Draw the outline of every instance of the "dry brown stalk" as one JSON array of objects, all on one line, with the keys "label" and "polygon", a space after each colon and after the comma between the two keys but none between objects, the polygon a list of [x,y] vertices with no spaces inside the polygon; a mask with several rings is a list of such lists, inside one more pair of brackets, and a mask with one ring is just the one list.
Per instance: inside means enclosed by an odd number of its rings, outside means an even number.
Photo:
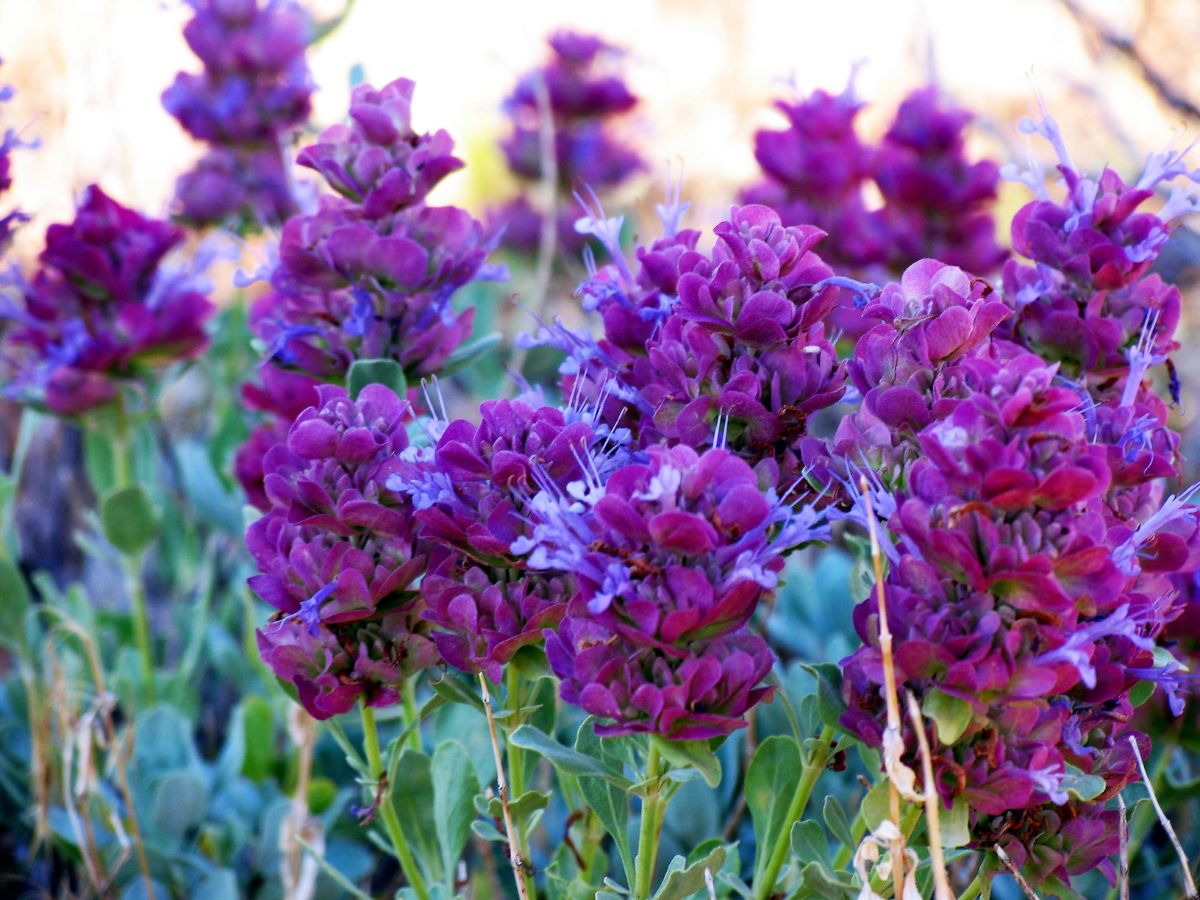
[{"label": "dry brown stalk", "polygon": [[940,830],[940,799],[935,785],[931,753],[920,709],[913,692],[907,691],[909,717],[916,732],[922,765],[923,791],[931,864],[935,887],[934,900],[955,900],[946,869]]},{"label": "dry brown stalk", "polygon": [[520,900],[529,900],[526,876],[526,865],[521,857],[514,825],[511,814],[507,781],[496,728],[491,695],[485,675],[479,673],[482,700],[485,710],[496,765],[498,790],[502,808],[505,829],[509,851],[509,859]]},{"label": "dry brown stalk", "polygon": [[1159,802],[1151,780],[1146,770],[1135,736],[1130,735],[1129,740],[1132,747],[1139,770],[1154,809],[1176,852],[1183,870],[1185,886],[1189,900],[1194,900],[1198,897],[1197,890],[1191,871],[1189,861],[1170,821],[1163,810]]},{"label": "dry brown stalk", "polygon": [[1038,895],[1023,876],[1004,849],[997,844],[994,848],[996,855],[1008,870],[1024,893],[1029,900],[1040,900]]},{"label": "dry brown stalk", "polygon": [[[866,506],[871,553],[875,577],[879,612],[879,636],[885,682],[885,696],[887,708],[887,730],[899,737],[901,733],[901,720],[895,674],[891,632],[888,625],[882,559],[869,484],[864,474],[860,478],[860,487]],[[889,808],[891,819],[897,826],[897,835],[891,846],[893,887],[895,898],[903,898],[905,849],[903,832],[899,829],[900,819],[900,793],[894,781],[889,778]]]}]

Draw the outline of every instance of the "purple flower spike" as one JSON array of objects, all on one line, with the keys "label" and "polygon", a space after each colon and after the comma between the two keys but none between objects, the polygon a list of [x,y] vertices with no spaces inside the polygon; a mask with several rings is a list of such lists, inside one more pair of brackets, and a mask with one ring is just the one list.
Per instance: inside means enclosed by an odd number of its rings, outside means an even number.
[{"label": "purple flower spike", "polygon": [[308,119],[313,86],[304,56],[311,32],[310,20],[301,8],[289,0],[249,0],[231,4],[220,0],[189,0],[196,14],[183,30],[186,40],[205,67],[201,74],[180,73],[161,98],[164,106],[192,136],[211,145],[194,169],[180,178],[175,189],[178,215],[184,222],[201,227],[224,223],[245,231],[282,223],[296,209],[282,147],[288,132]]},{"label": "purple flower spike", "polygon": [[[919,259],[930,256],[979,274],[988,274],[1003,262],[1005,253],[995,244],[993,222],[988,207],[995,198],[999,170],[990,160],[970,163],[965,158],[963,133],[972,116],[964,111],[945,106],[933,86],[912,92],[901,104],[879,147],[866,146],[857,133],[855,120],[863,105],[855,96],[852,85],[836,96],[820,90],[797,102],[779,101],[776,106],[788,120],[788,127],[778,130],[763,129],[755,135],[755,154],[766,180],[742,192],[743,202],[766,204],[778,210],[785,224],[817,226],[829,235],[822,248],[828,261],[874,277],[886,270],[899,274]],[[837,313],[837,323],[853,335],[862,331],[858,318],[848,310]],[[872,180],[885,201],[881,209],[869,209],[864,191]]]},{"label": "purple flower spike", "polygon": [[379,90],[363,84],[353,91],[349,113],[352,123],[333,126],[322,133],[317,143],[304,149],[298,157],[299,164],[318,171],[330,187],[361,209],[366,219],[377,220],[418,203],[447,175],[461,168],[464,163],[452,155],[453,141],[445,131],[420,136],[411,128],[411,106],[415,84],[407,79],[397,79]]},{"label": "purple flower spike", "polygon": [[289,218],[282,232],[278,265],[270,278],[275,291],[256,308],[252,323],[257,335],[271,346],[270,365],[307,374],[315,379],[342,382],[355,359],[394,359],[414,378],[435,374],[471,331],[473,307],[456,314],[450,303],[455,291],[476,278],[492,277],[483,264],[490,249],[480,224],[460,208],[425,206],[425,195],[447,174],[462,166],[451,154],[452,142],[446,132],[419,136],[409,126],[413,83],[401,78],[378,91],[363,85],[353,93],[350,124],[328,128],[317,143],[301,151],[300,162],[320,172],[339,196],[323,196],[316,212]]},{"label": "purple flower spike", "polygon": [[300,413],[284,440],[264,453],[262,493],[266,514],[251,525],[245,539],[261,573],[250,579],[251,588],[279,612],[258,635],[263,658],[281,679],[294,683],[307,710],[319,719],[348,710],[360,697],[377,706],[397,702],[404,677],[436,663],[439,654],[422,618],[424,606],[415,584],[428,565],[417,544],[416,521],[406,495],[389,490],[385,483],[400,464],[398,456],[408,446],[405,421],[409,415],[408,403],[381,385],[371,384],[353,402],[342,389],[324,385],[317,391],[319,404]]},{"label": "purple flower spike", "polygon": [[149,219],[115,202],[94,185],[87,189],[74,222],[49,226],[35,277],[23,286],[25,309],[13,317],[6,339],[16,351],[17,372],[8,392],[21,401],[42,405],[61,415],[79,414],[113,400],[120,384],[174,361],[194,358],[209,344],[204,325],[214,310],[190,273],[170,271],[163,258],[183,241],[182,232],[167,223]]},{"label": "purple flower spike", "polygon": [[[639,102],[615,70],[622,51],[597,37],[565,31],[550,36],[551,59],[541,68],[523,76],[503,106],[512,123],[512,132],[500,143],[510,170],[521,180],[534,186],[543,179],[543,124],[547,111],[551,119],[558,193],[558,247],[566,253],[575,256],[585,247],[585,232],[577,231],[578,208],[571,198],[582,186],[604,197],[646,166],[638,153],[616,134],[615,122]],[[536,253],[541,237],[542,214],[523,195],[492,211],[489,217],[493,231],[503,230],[504,245],[526,253]]]}]

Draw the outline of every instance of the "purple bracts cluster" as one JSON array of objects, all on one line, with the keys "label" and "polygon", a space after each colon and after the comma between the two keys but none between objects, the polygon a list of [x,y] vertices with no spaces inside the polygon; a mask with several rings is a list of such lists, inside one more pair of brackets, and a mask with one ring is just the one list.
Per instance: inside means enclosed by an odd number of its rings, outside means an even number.
[{"label": "purple bracts cluster", "polygon": [[353,92],[349,124],[327,128],[317,143],[302,150],[298,162],[319,172],[337,194],[322,196],[317,212],[292,217],[283,229],[278,266],[271,277],[275,292],[256,310],[255,330],[270,346],[270,364],[303,372],[320,380],[341,381],[354,359],[395,359],[414,377],[437,372],[470,331],[473,310],[455,313],[450,304],[452,293],[479,275],[488,250],[480,224],[461,208],[426,206],[425,195],[447,174],[461,167],[447,133],[417,135],[410,124],[413,83],[401,78],[378,90],[362,85]]},{"label": "purple bracts cluster", "polygon": [[[595,36],[563,31],[548,38],[553,57],[542,67],[524,76],[503,105],[512,125],[512,132],[500,143],[510,169],[522,181],[536,185],[544,176],[543,137],[545,106],[549,107],[553,136],[559,206],[557,229],[559,248],[571,254],[582,249],[585,239],[573,228],[578,212],[571,193],[584,184],[603,197],[646,166],[638,153],[614,133],[613,121],[630,110],[639,102],[612,65],[622,55],[619,49]],[[521,196],[492,212],[494,226],[504,228],[505,245],[532,254],[539,246],[542,216],[528,198]]]},{"label": "purple bracts cluster", "polygon": [[[960,270],[929,260],[918,263],[863,310],[864,320],[879,322],[859,340],[848,371],[865,399],[838,429],[834,452],[843,459],[867,462],[882,474],[872,487],[875,509],[888,518],[884,544],[891,563],[885,587],[898,683],[932,709],[956,709],[957,726],[934,742],[934,773],[943,801],[969,804],[972,840],[984,845],[999,841],[1029,877],[1062,881],[1098,864],[1116,850],[1115,820],[1103,810],[1103,801],[1137,775],[1127,739],[1133,710],[1129,691],[1143,679],[1158,683],[1178,706],[1178,666],[1155,656],[1155,641],[1170,618],[1173,594],[1167,574],[1199,563],[1187,549],[1195,542],[1196,517],[1181,513],[1157,522],[1143,513],[1126,520],[1111,506],[1115,479],[1109,448],[1098,442],[1077,390],[1062,383],[1055,366],[995,335],[1011,321],[1012,308]],[[876,746],[882,741],[884,708],[876,603],[872,599],[857,606],[854,621],[865,646],[843,662],[848,711],[843,721],[849,730]],[[1083,774],[1098,777],[1100,788],[1080,790]],[[858,501],[845,516],[862,520],[864,508]],[[1053,819],[1060,833],[1050,838],[1045,830]],[[845,476],[850,483],[858,476],[853,463]]]},{"label": "purple bracts cluster", "polygon": [[581,461],[589,458],[597,437],[590,423],[573,411],[504,400],[483,402],[479,425],[463,420],[440,424],[435,447],[409,453],[392,486],[411,494],[423,540],[436,549],[430,554],[439,559],[420,586],[427,603],[425,618],[434,625],[434,639],[446,662],[466,672],[483,672],[499,683],[503,667],[520,647],[541,641],[543,629],[556,627],[563,616],[573,583],[572,574],[535,571],[511,549],[513,544],[527,536],[531,526],[524,512],[525,501],[543,485],[565,485],[582,477]]},{"label": "purple bracts cluster", "polygon": [[601,407],[610,421],[620,413],[633,430],[637,446],[648,447],[664,439],[701,449],[718,443],[736,452],[757,470],[761,483],[787,490],[824,453],[824,445],[808,436],[807,419],[842,398],[845,374],[826,332],[825,319],[839,301],[840,291],[832,272],[812,249],[824,233],[810,226],[783,227],[777,213],[763,205],[734,208],[728,220],[713,228],[718,240],[709,255],[696,250],[697,231],[674,232],[638,252],[638,272],[633,274],[614,239],[606,241],[615,261],[580,287],[585,307],[600,314],[605,332],[600,340],[584,339],[560,327],[541,329],[536,339],[558,345],[569,354],[563,369],[565,389],[608,397]]},{"label": "purple bracts cluster", "polygon": [[[854,122],[862,106],[850,88],[836,96],[820,90],[796,103],[780,101],[776,105],[789,121],[786,129],[763,129],[755,135],[755,155],[767,178],[743,192],[743,201],[770,205],[788,225],[815,225],[829,234],[821,250],[830,263],[862,273],[901,272],[918,259],[932,257],[983,275],[997,268],[1007,255],[996,243],[989,205],[995,198],[999,171],[991,161],[967,162],[963,134],[971,114],[945,105],[936,88],[930,87],[912,92],[900,105],[888,130],[877,147],[862,143]],[[884,201],[879,209],[869,209],[863,189],[873,181]]]},{"label": "purple bracts cluster", "polygon": [[294,685],[307,712],[319,719],[347,711],[360,699],[378,707],[398,701],[405,676],[436,663],[439,655],[421,620],[421,599],[414,583],[426,568],[426,558],[416,552],[416,524],[408,497],[386,487],[408,442],[404,423],[409,414],[408,403],[381,385],[368,385],[354,401],[339,387],[321,386],[318,405],[303,411],[288,430],[285,442],[265,452],[263,490],[271,507],[250,527],[245,538],[261,573],[249,581],[255,592],[279,612],[257,636],[263,659],[281,679]]},{"label": "purple bracts cluster", "polygon": [[607,476],[594,468],[564,491],[548,486],[528,504],[533,533],[513,543],[512,551],[526,554],[532,568],[575,573],[576,587],[560,630],[546,633],[548,659],[562,682],[562,697],[609,721],[597,733],[651,732],[673,739],[698,739],[726,734],[743,724],[746,711],[772,692],[762,684],[774,661],[766,642],[745,627],[760,601],[775,590],[785,551],[825,535],[815,516],[796,517],[771,494],[764,495],[749,464],[726,450],[713,448],[701,454],[684,445],[648,449],[644,462],[630,461]]},{"label": "purple bracts cluster", "polygon": [[122,382],[136,379],[148,371],[199,354],[209,343],[204,327],[214,308],[188,273],[174,272],[163,263],[165,256],[183,240],[182,232],[168,223],[147,218],[115,202],[94,185],[87,188],[73,223],[50,225],[36,275],[24,287],[24,309],[8,313],[10,320],[5,342],[14,352],[16,374],[8,389],[18,400],[38,404],[64,415],[81,413],[114,400]]},{"label": "purple bracts cluster", "polygon": [[310,114],[313,86],[304,54],[311,35],[311,24],[305,12],[291,0],[189,0],[195,14],[183,31],[189,46],[205,66],[200,74],[179,73],[162,97],[163,105],[193,137],[211,146],[193,169],[178,179],[175,200],[180,219],[199,226],[227,223],[241,230],[281,224],[296,210],[283,147],[288,132],[305,122]]}]

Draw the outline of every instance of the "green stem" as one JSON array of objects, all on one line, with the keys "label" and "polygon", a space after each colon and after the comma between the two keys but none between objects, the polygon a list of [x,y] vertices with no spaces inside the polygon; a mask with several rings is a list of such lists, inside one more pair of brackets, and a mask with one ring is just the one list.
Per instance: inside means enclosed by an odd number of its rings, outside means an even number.
[{"label": "green stem", "polygon": [[754,878],[755,900],[766,900],[774,891],[777,879],[790,851],[790,840],[793,824],[802,817],[816,783],[828,760],[835,736],[834,728],[824,727],[820,736],[821,746],[805,765],[788,809],[781,829],[762,873]]},{"label": "green stem", "polygon": [[386,772],[382,759],[374,710],[363,701],[361,708],[364,737],[364,750],[369,771],[369,778],[373,780],[378,794],[378,809],[386,831],[406,879],[420,900],[429,900],[428,890],[404,837],[391,796],[391,785],[387,783]]},{"label": "green stem", "polygon": [[135,642],[139,653],[141,674],[147,699],[152,704],[155,700],[153,651],[147,601],[140,561],[137,557],[130,556],[125,558],[129,589],[133,610],[133,626]]},{"label": "green stem", "polygon": [[[525,792],[524,758],[521,749],[506,741],[508,769],[508,784],[511,798],[515,800]],[[521,701],[520,694],[520,677],[514,666],[508,665],[505,672],[507,703],[512,716],[510,731],[521,725],[520,718]]]},{"label": "green stem", "polygon": [[[140,667],[146,698],[151,704],[155,701],[153,648],[141,559],[139,555],[123,555],[124,564],[132,606],[134,637],[140,660]],[[117,399],[116,406],[115,477],[117,490],[133,486],[132,453],[128,418],[122,397]]]},{"label": "green stem", "polygon": [[663,773],[662,761],[657,747],[651,741],[645,776],[647,784],[647,794],[643,801],[635,870],[634,900],[646,900],[650,898],[653,878],[656,865],[658,846],[662,822],[665,811],[660,780]]},{"label": "green stem", "polygon": [[408,740],[412,749],[420,753],[423,749],[421,739],[418,708],[416,702],[416,687],[417,675],[412,675],[405,679],[403,690],[403,705],[406,725],[409,727]]},{"label": "green stem", "polygon": [[[521,797],[526,792],[525,754],[523,750],[506,740],[505,747],[508,767],[507,780],[508,795],[511,802]],[[506,688],[506,701],[512,715],[507,732],[509,734],[521,725],[521,677],[515,666],[508,665],[505,672]],[[526,889],[526,895],[532,898],[536,896],[536,885],[531,873],[529,841],[522,823],[517,823],[515,838],[520,858],[527,863],[522,872]]]},{"label": "green stem", "polygon": [[981,870],[958,898],[958,900],[974,900],[981,895],[986,877],[986,874]]}]

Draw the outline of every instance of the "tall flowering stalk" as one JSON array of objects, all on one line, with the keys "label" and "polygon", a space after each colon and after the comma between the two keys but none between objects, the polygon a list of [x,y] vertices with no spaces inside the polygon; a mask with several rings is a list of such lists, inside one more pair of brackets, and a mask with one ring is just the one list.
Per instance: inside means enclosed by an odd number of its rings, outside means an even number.
[{"label": "tall flowering stalk", "polygon": [[178,218],[195,226],[226,224],[241,231],[280,225],[297,210],[284,148],[290,132],[303,124],[310,114],[313,85],[304,55],[313,31],[308,16],[294,0],[189,0],[195,14],[184,28],[184,38],[205,67],[199,74],[180,73],[161,98],[164,106],[192,136],[210,146],[192,170],[179,177],[174,197]]},{"label": "tall flowering stalk", "polygon": [[595,36],[561,30],[548,39],[552,57],[545,65],[523,76],[503,105],[512,129],[500,144],[509,167],[517,178],[533,187],[546,177],[545,135],[551,135],[555,184],[555,210],[542,210],[523,195],[492,211],[494,226],[504,228],[504,245],[530,254],[539,251],[545,214],[555,217],[556,245],[565,253],[577,256],[587,239],[575,230],[576,208],[571,196],[584,185],[605,197],[646,166],[637,151],[618,135],[614,123],[635,107],[638,101],[614,65],[621,55],[620,49]]},{"label": "tall flowering stalk", "polygon": [[425,196],[447,175],[463,165],[452,153],[453,141],[445,131],[419,135],[411,127],[412,82],[401,78],[379,90],[360,85],[352,94],[349,123],[329,128],[299,155],[299,163],[320,173],[334,193],[322,195],[317,212],[293,216],[284,227],[270,291],[257,301],[250,315],[251,328],[267,347],[260,384],[246,386],[247,403],[269,414],[238,454],[237,474],[251,500],[262,505],[261,458],[278,441],[296,414],[312,403],[317,383],[346,384],[350,368],[356,360],[391,360],[411,379],[437,373],[470,332],[474,309],[455,312],[451,300],[458,288],[475,278],[498,273],[484,266],[488,249],[480,224],[461,208],[427,206]]},{"label": "tall flowering stalk", "polygon": [[[1133,710],[1131,691],[1142,680],[1158,683],[1178,706],[1178,665],[1156,653],[1156,640],[1172,614],[1170,584],[1157,572],[1195,566],[1186,552],[1162,558],[1141,551],[1161,534],[1165,547],[1189,546],[1198,522],[1172,497],[1164,515],[1145,510],[1122,523],[1114,519],[1111,503],[1118,475],[1089,423],[1090,408],[1044,360],[996,336],[1013,310],[959,270],[928,260],[911,267],[899,285],[889,285],[863,314],[881,322],[860,339],[849,372],[864,395],[863,406],[840,426],[835,448],[851,467],[866,462],[882,474],[872,489],[876,508],[888,514],[887,614],[896,638],[896,674],[938,724],[933,763],[936,786],[946,804],[967,804],[975,846],[1000,845],[1033,882],[1062,882],[1097,865],[1108,872],[1117,837],[1115,817],[1103,802],[1137,775],[1127,739]],[[882,708],[878,640],[871,604],[860,604],[854,615],[864,647],[844,661],[848,730],[872,744],[882,740]]]},{"label": "tall flowering stalk", "polygon": [[199,355],[209,343],[204,327],[213,310],[195,273],[168,265],[164,258],[184,240],[182,232],[170,224],[145,217],[108,197],[97,185],[86,188],[73,223],[50,225],[35,274],[22,285],[23,308],[6,310],[7,328],[5,342],[15,374],[5,391],[12,398],[65,415],[79,414],[117,402],[124,387],[145,387],[152,375],[167,364]]},{"label": "tall flowering stalk", "polygon": [[[780,101],[775,104],[788,120],[786,129],[761,129],[755,136],[755,155],[766,177],[742,193],[745,201],[773,206],[787,225],[814,225],[830,233],[821,251],[832,263],[862,273],[901,272],[918,259],[934,258],[979,274],[988,274],[998,267],[1006,255],[996,242],[989,204],[995,197],[999,171],[992,161],[967,161],[963,135],[972,115],[947,104],[934,86],[913,91],[901,103],[879,145],[866,145],[858,134],[855,121],[863,106],[850,87],[836,96],[820,90],[796,102]],[[882,196],[882,207],[870,209],[863,189],[873,182]]]}]

